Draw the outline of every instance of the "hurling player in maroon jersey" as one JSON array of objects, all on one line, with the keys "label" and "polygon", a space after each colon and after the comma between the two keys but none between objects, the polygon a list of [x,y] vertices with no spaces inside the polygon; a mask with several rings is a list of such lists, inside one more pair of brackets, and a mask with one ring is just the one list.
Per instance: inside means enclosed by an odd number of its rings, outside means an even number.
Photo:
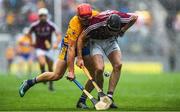
[{"label": "hurling player in maroon jersey", "polygon": [[[109,97],[113,100],[113,94],[120,77],[122,65],[122,61],[121,59],[122,57],[120,47],[118,46],[117,39],[119,36],[123,36],[124,33],[136,22],[137,18],[137,16],[117,11],[113,10],[108,10],[103,12],[102,12],[98,15],[94,17],[90,20],[90,25],[83,31],[78,40],[77,48],[78,50],[78,54],[77,65],[80,67],[84,66],[84,62],[82,58],[82,48],[86,41],[90,41],[90,54],[91,54],[95,69],[95,80],[102,89],[103,89],[103,82],[104,62],[103,57],[105,54],[108,58],[113,68],[109,81],[108,91],[107,93]],[[117,106],[113,103],[110,108],[117,108]]]},{"label": "hurling player in maroon jersey", "polygon": [[[32,42],[33,45],[35,49],[36,54],[40,67],[41,73],[45,72],[45,66],[47,62],[48,67],[48,71],[52,72],[53,70],[53,63],[52,56],[51,58],[48,51],[52,48],[57,48],[61,40],[61,36],[59,31],[57,27],[54,23],[49,20],[48,19],[48,10],[46,8],[42,8],[38,10],[39,20],[33,23],[32,24],[29,29],[28,34],[32,41],[32,34],[35,34],[35,42]],[[57,38],[57,42],[52,45],[52,37],[53,33],[55,33]],[[49,90],[53,90],[52,80],[51,82],[50,80],[49,85]]]}]

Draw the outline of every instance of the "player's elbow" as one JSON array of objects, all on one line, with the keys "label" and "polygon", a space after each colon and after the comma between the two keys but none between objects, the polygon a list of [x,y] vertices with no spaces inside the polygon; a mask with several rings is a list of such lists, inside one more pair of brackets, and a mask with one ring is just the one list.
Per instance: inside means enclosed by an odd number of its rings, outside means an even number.
[{"label": "player's elbow", "polygon": [[132,18],[134,19],[132,19],[135,23],[137,21],[138,17],[137,15],[133,15]]}]

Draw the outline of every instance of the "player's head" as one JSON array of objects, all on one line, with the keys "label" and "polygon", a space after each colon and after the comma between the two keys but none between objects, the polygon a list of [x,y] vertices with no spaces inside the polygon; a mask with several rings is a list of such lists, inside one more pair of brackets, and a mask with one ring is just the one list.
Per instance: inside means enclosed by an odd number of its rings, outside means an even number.
[{"label": "player's head", "polygon": [[88,25],[89,21],[90,17],[91,19],[92,13],[92,8],[90,4],[84,3],[79,5],[78,5],[77,9],[77,13],[78,17],[81,22],[82,25]]},{"label": "player's head", "polygon": [[45,21],[47,20],[48,14],[48,10],[46,8],[42,8],[38,10],[38,14],[40,21],[44,22]]},{"label": "player's head", "polygon": [[119,32],[121,28],[121,21],[120,17],[116,14],[112,14],[112,16],[111,14],[107,20],[107,26],[109,30],[110,31],[115,32]]}]

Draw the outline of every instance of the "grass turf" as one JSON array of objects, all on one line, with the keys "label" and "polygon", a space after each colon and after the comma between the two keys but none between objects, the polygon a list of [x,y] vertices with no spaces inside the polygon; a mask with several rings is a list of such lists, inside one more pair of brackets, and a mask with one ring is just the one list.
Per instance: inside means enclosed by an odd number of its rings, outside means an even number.
[{"label": "grass turf", "polygon": [[[119,108],[115,110],[108,110],[111,111],[120,111],[139,110],[137,111],[147,110],[151,111],[158,110],[165,110],[163,111],[172,110],[180,110],[180,74],[169,74],[171,73],[152,75],[146,74],[140,75],[129,73],[122,73],[121,79],[117,87],[114,97],[115,101]],[[48,92],[47,85],[39,84],[30,89],[25,96],[21,98],[18,93],[18,89],[23,79],[19,79],[14,76],[0,75],[0,110],[18,110],[25,111],[23,110],[50,111],[66,111],[64,110],[73,111],[83,111],[83,110],[75,108],[76,104],[81,92],[74,84],[68,81],[64,77],[62,80],[55,82],[55,92]],[[86,80],[85,76],[78,75],[77,77],[80,82],[84,84]],[[109,78],[105,78],[104,89],[107,92],[108,79]],[[88,99],[87,104],[91,107],[90,111],[94,111],[93,107],[90,101]],[[96,96],[96,91],[93,91],[93,95]]]}]

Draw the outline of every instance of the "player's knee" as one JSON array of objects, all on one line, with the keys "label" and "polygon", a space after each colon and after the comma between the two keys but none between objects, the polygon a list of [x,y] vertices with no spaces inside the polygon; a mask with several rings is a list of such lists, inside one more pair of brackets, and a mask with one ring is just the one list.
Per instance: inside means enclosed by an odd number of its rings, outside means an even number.
[{"label": "player's knee", "polygon": [[98,75],[103,74],[104,68],[105,67],[96,67],[95,71],[96,75]]},{"label": "player's knee", "polygon": [[122,65],[121,63],[117,63],[119,64],[115,64],[113,67],[114,71],[118,71],[117,72],[121,71]]},{"label": "player's knee", "polygon": [[62,78],[62,76],[56,73],[52,75],[51,80],[56,81]]}]

